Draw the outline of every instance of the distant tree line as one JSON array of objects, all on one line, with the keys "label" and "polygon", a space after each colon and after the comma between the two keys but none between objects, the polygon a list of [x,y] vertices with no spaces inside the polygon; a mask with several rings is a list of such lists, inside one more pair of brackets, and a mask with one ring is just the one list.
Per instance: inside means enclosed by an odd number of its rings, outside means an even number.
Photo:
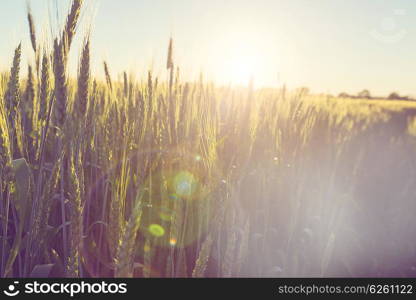
[{"label": "distant tree line", "polygon": [[408,96],[401,96],[396,92],[391,93],[388,97],[378,97],[380,96],[375,97],[371,95],[370,91],[365,89],[355,95],[352,95],[344,92],[339,94],[338,97],[342,98],[361,99],[378,99],[397,100],[406,100],[413,101],[416,100]]}]

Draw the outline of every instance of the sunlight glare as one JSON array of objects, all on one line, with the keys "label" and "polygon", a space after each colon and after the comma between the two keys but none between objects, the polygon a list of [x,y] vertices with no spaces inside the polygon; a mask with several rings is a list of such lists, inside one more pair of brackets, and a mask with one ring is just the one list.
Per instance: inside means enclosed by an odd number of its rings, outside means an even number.
[{"label": "sunlight glare", "polygon": [[[216,70],[216,79],[220,82],[240,86],[247,86],[252,79],[255,84],[263,85],[273,80],[273,74],[277,74],[276,53],[272,50],[275,46],[270,45],[271,41],[267,36],[256,32],[251,33],[247,32],[242,33],[236,32],[225,35],[216,42],[217,48],[213,53],[213,64]],[[266,81],[264,77],[267,77]]]},{"label": "sunlight glare", "polygon": [[234,45],[230,46],[226,59],[226,63],[224,65],[223,73],[225,78],[227,78],[230,83],[237,85],[247,85],[251,79],[255,78],[257,74],[261,73],[261,72],[264,67],[261,53],[252,42],[244,41],[234,42]]}]

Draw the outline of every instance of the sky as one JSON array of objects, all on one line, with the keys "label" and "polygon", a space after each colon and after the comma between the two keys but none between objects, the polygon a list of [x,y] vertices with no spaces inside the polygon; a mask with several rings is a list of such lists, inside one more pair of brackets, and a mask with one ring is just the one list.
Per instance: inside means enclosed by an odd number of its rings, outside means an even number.
[{"label": "sky", "polygon": [[[81,19],[81,25],[74,46],[71,50],[71,75],[76,75],[81,42],[87,31],[91,28],[93,74],[102,77],[102,64],[105,59],[115,79],[124,71],[141,79],[150,69],[163,80],[167,75],[165,68],[167,47],[170,36],[174,38],[174,58],[184,80],[197,79],[201,71],[207,79],[219,84],[246,84],[252,76],[257,87],[266,86],[277,87],[285,84],[290,88],[306,86],[314,92],[337,93],[341,92],[356,93],[367,88],[375,95],[385,96],[394,91],[406,95],[416,95],[416,0],[383,1],[379,0],[216,0],[86,0],[87,4]],[[0,70],[10,67],[14,49],[21,40],[24,51],[23,63],[33,62],[26,16],[27,0],[1,0],[0,5]],[[30,4],[34,15],[38,36],[52,36],[56,34],[49,24],[62,24],[70,2],[66,0],[31,0]]]}]

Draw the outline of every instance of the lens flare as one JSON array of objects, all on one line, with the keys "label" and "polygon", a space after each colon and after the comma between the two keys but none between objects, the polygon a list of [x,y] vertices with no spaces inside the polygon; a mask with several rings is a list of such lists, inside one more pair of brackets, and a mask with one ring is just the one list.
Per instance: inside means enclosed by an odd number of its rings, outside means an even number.
[{"label": "lens flare", "polygon": [[178,200],[179,199],[177,195],[175,194],[170,194],[169,197],[171,200]]},{"label": "lens flare", "polygon": [[172,221],[172,216],[173,218],[172,212],[169,208],[163,207],[160,210],[159,215],[160,219],[166,222],[168,222]]},{"label": "lens flare", "polygon": [[161,237],[165,234],[165,230],[161,225],[157,224],[151,224],[148,229],[150,233],[151,234],[156,237]]},{"label": "lens flare", "polygon": [[147,253],[148,252],[152,251],[151,250],[150,246],[147,244],[146,243],[143,249],[143,251]]},{"label": "lens flare", "polygon": [[176,238],[172,238],[169,240],[169,244],[172,246],[176,246],[177,242]]},{"label": "lens flare", "polygon": [[194,175],[187,171],[181,171],[174,177],[173,182],[173,186],[176,193],[179,197],[191,197],[194,192],[195,192],[197,185],[197,181]]}]

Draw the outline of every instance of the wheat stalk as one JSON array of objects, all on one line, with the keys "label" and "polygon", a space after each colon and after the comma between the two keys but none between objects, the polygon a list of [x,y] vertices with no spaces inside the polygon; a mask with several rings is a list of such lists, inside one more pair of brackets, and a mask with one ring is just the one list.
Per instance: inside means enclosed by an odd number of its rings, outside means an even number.
[{"label": "wheat stalk", "polygon": [[62,39],[62,41],[66,41],[66,47],[68,48],[64,48],[69,50],[69,48],[70,48],[75,34],[78,21],[83,3],[84,0],[73,0],[70,11],[67,17],[65,28],[63,32]]},{"label": "wheat stalk", "polygon": [[108,66],[106,61],[104,61],[104,70],[107,84],[110,90],[111,92],[113,88],[112,83],[112,82]]},{"label": "wheat stalk", "polygon": [[27,18],[29,27],[30,38],[33,51],[36,53],[37,51],[37,42],[36,37],[35,26],[32,13],[30,7],[28,6]]},{"label": "wheat stalk", "polygon": [[5,95],[4,97],[6,105],[6,110],[9,117],[8,119],[9,125],[11,129],[11,143],[12,155],[16,151],[15,146],[17,146],[16,127],[17,122],[16,121],[18,117],[18,113],[17,109],[20,102],[19,81],[20,64],[21,56],[21,42],[16,49],[14,54],[13,63],[10,72],[10,79],[9,79]]},{"label": "wheat stalk", "polygon": [[142,212],[141,200],[139,196],[136,204],[133,209],[130,217],[127,223],[125,230],[118,248],[115,262],[116,266],[115,277],[131,277],[133,272],[133,266],[134,252],[133,254],[137,234],[140,224]]},{"label": "wheat stalk", "polygon": [[67,178],[69,179],[69,198],[70,214],[69,219],[71,223],[70,240],[70,249],[67,262],[67,277],[79,277],[79,259],[81,242],[82,230],[82,221],[81,198],[81,193],[80,182],[76,171],[74,154],[72,152],[69,156],[69,165]]},{"label": "wheat stalk", "polygon": [[50,78],[50,66],[48,56],[45,52],[42,59],[41,76],[40,92],[39,96],[40,100],[39,107],[39,111],[38,118],[42,127],[46,121],[50,96],[50,89],[51,85]]},{"label": "wheat stalk", "polygon": [[75,112],[80,120],[84,120],[86,116],[89,97],[90,73],[90,42],[88,37],[84,43],[84,46],[82,52],[79,70],[78,79],[78,91],[75,104]]},{"label": "wheat stalk", "polygon": [[62,129],[66,118],[67,111],[68,93],[67,89],[66,64],[66,53],[64,49],[67,46],[64,46],[65,42],[63,44],[58,42],[55,38],[54,47],[54,65],[55,87],[54,91],[55,95],[54,112],[55,120],[55,124],[58,128]]}]

